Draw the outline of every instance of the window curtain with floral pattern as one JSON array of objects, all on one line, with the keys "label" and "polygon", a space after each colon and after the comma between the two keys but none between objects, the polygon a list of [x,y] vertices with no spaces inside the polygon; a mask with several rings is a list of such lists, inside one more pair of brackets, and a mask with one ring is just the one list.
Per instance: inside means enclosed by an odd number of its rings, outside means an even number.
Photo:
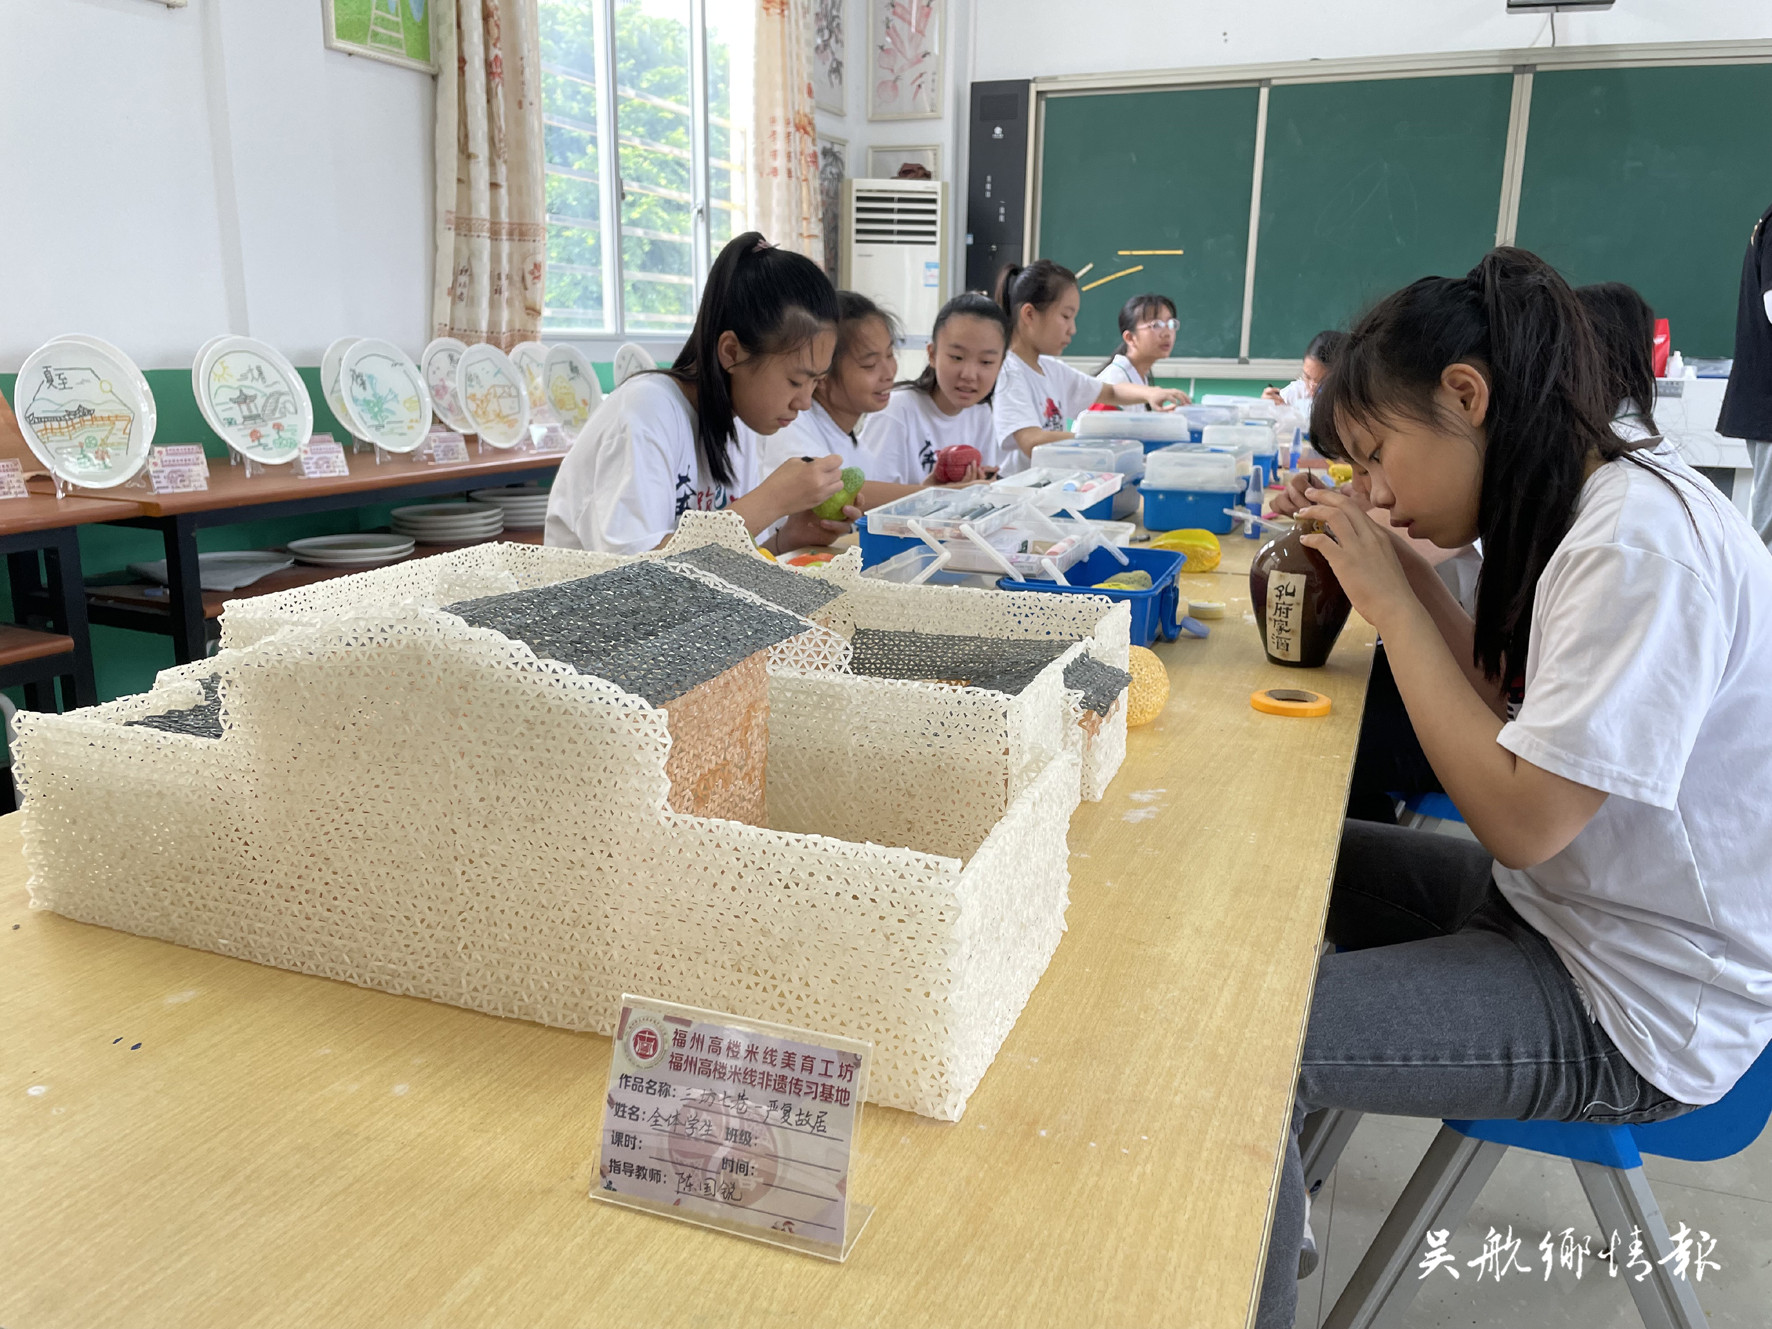
[{"label": "window curtain with floral pattern", "polygon": [[542,321],[546,249],[544,158],[541,106],[538,0],[434,0],[433,28],[440,68],[436,99],[436,257],[433,300],[433,334],[508,348],[537,336]]},{"label": "window curtain with floral pattern", "polygon": [[824,248],[813,80],[814,12],[813,0],[758,0],[754,97],[755,227],[772,243],[802,253],[823,265]]}]

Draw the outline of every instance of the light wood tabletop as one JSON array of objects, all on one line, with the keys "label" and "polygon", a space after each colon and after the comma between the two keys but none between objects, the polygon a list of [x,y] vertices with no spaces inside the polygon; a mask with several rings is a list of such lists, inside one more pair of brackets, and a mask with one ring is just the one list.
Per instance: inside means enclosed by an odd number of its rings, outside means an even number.
[{"label": "light wood tabletop", "polygon": [[40,493],[33,487],[25,498],[0,499],[0,536],[36,532],[117,520],[142,515],[144,510],[135,490],[114,498],[86,496],[84,492],[59,499],[51,493]]},{"label": "light wood tabletop", "polygon": [[[1374,638],[1356,618],[1324,670],[1292,671],[1264,662],[1239,568],[1183,579],[1184,595],[1228,603],[1210,638],[1160,645],[1174,691],[1159,721],[1131,733],[1127,761],[1101,804],[1083,804],[1073,819],[1069,932],[959,1123],[869,1107],[860,1132],[853,1196],[876,1211],[848,1263],[841,1266],[590,1201],[609,1042],[289,973],[27,911],[16,816],[0,821],[0,1325],[24,1329],[324,1326],[936,1326],[1244,1326],[1251,1316]],[[1278,718],[1251,710],[1253,689],[1310,686],[1334,699],[1325,719]],[[1247,565],[1247,545],[1231,537],[1225,563]]]}]

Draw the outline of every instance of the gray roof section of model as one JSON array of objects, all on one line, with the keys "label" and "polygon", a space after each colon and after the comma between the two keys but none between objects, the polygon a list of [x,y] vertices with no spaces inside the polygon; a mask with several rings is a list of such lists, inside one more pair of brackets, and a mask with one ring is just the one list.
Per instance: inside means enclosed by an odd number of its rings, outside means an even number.
[{"label": "gray roof section of model", "polygon": [[802,619],[726,592],[654,563],[634,563],[586,578],[449,605],[444,608],[473,626],[494,630],[529,646],[538,657],[560,661],[585,674],[604,678],[656,705],[663,705],[720,675],[755,653],[808,629]]},{"label": "gray roof section of model", "polygon": [[668,558],[667,563],[684,563],[716,576],[794,614],[809,616],[843,593],[839,587],[818,577],[799,573],[762,558],[748,555],[718,544],[708,544]]}]

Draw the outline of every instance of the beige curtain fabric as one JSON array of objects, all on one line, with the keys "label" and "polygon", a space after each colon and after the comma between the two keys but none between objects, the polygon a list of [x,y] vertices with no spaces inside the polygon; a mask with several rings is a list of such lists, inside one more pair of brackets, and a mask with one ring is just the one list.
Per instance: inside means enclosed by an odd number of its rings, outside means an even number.
[{"label": "beige curtain fabric", "polygon": [[435,132],[437,242],[433,302],[433,333],[471,343],[488,342],[505,349],[536,336],[541,326],[546,254],[544,151],[541,114],[538,0],[435,0],[434,35],[440,49]]},{"label": "beige curtain fabric", "polygon": [[754,225],[769,241],[804,254],[823,265],[824,257],[822,214],[818,188],[818,158],[813,79],[814,22],[812,0],[758,0],[756,51],[754,145],[756,211]]}]

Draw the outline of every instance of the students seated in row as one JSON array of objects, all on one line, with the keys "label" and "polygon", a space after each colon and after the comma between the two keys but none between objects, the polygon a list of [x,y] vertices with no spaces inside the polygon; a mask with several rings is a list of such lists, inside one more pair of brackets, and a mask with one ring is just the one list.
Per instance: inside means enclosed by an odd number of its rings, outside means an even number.
[{"label": "students seated in row", "polygon": [[779,431],[811,406],[815,387],[828,371],[836,341],[837,300],[827,276],[806,257],[770,246],[758,232],[748,232],[733,239],[713,263],[690,336],[670,369],[636,374],[611,393],[585,426],[562,462],[550,495],[544,538],[548,545],[629,554],[657,548],[670,538],[683,511],[731,508],[743,518],[752,535],[783,548],[828,541],[848,525],[817,520],[808,511],[841,489],[841,457],[794,458],[765,477],[760,472],[760,440]]},{"label": "students seated in row", "polygon": [[1267,387],[1262,395],[1265,400],[1292,407],[1308,417],[1318,388],[1334,362],[1347,334],[1334,330],[1327,330],[1317,334],[1307,346],[1301,368],[1301,376],[1281,388]]},{"label": "students seated in row", "polygon": [[[1328,916],[1327,939],[1344,948],[1320,960],[1256,1324],[1267,1329],[1293,1325],[1306,1207],[1296,1133],[1307,1113],[1328,1108],[1458,1119],[1658,1120],[1720,1099],[1772,1040],[1772,922],[1763,882],[1772,836],[1759,796],[1772,780],[1772,557],[1742,517],[1671,449],[1612,430],[1617,394],[1583,305],[1550,266],[1518,249],[1495,249],[1465,278],[1426,278],[1385,299],[1360,321],[1313,406],[1315,446],[1355,464],[1391,525],[1374,522],[1347,494],[1313,489],[1303,514],[1328,526],[1305,540],[1327,560],[1358,611],[1382,636],[1395,681],[1425,755],[1477,842],[1386,826],[1346,822]],[[1398,530],[1451,549],[1483,540],[1484,564],[1474,616],[1466,614]]]},{"label": "students seated in row", "polygon": [[[991,398],[1008,349],[1009,325],[1001,306],[982,294],[967,292],[949,299],[938,312],[928,346],[928,364],[914,381],[898,383],[885,410],[868,421],[868,439],[878,432],[881,448],[915,455],[917,468],[924,477],[932,471],[937,453],[953,445],[971,445],[986,462],[995,454]],[[967,475],[967,481],[983,480],[982,470]]]},{"label": "students seated in row", "polygon": [[1069,270],[1050,260],[1040,259],[1025,267],[1007,265],[999,276],[996,294],[1011,326],[1010,354],[1006,357],[993,401],[995,445],[993,461],[1005,475],[1027,468],[1033,447],[1072,438],[1064,423],[1097,403],[1125,406],[1145,405],[1170,408],[1190,402],[1186,392],[1136,383],[1103,383],[1057,359],[1072,339],[1081,298],[1076,278]]},{"label": "students seated in row", "polygon": [[897,374],[896,343],[899,332],[893,319],[867,296],[841,289],[837,294],[836,344],[829,371],[814,390],[811,407],[763,444],[763,471],[766,476],[795,458],[837,456],[843,466],[859,467],[868,478],[855,505],[862,510],[898,498],[922,486],[928,474],[910,441],[876,427],[880,414],[888,408]]},{"label": "students seated in row", "polygon": [[[1151,373],[1157,361],[1168,357],[1174,347],[1178,325],[1176,306],[1166,297],[1153,292],[1132,297],[1122,307],[1117,318],[1122,343],[1109,362],[1095,376],[1100,382],[1149,386]],[[1143,411],[1150,409],[1143,402],[1126,408]]]}]

